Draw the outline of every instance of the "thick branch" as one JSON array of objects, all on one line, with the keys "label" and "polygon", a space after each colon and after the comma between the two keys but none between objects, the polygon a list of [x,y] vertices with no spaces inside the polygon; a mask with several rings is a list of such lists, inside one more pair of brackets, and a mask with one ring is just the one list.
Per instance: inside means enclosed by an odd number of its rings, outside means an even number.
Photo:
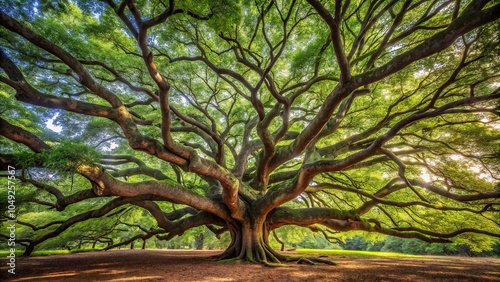
[{"label": "thick branch", "polygon": [[0,117],[0,134],[16,142],[24,144],[29,147],[33,151],[37,153],[44,149],[48,149],[50,147],[46,143],[35,135],[19,127],[13,125],[9,123],[5,120]]},{"label": "thick branch", "polygon": [[412,63],[436,53],[449,47],[459,37],[474,29],[494,21],[500,18],[500,5],[496,5],[484,10],[480,10],[490,1],[484,0],[476,0],[471,3],[463,12],[460,16],[453,21],[446,29],[437,33],[412,49],[396,57],[382,66],[374,69],[363,74],[357,75],[352,78],[352,83],[356,86],[366,85],[375,82],[400,70]]},{"label": "thick branch", "polygon": [[85,165],[78,168],[78,172],[99,185],[93,191],[98,195],[107,195],[127,197],[133,197],[146,194],[159,196],[173,202],[187,205],[195,208],[199,210],[204,210],[212,213],[226,220],[231,220],[224,206],[216,202],[193,193],[176,184],[165,181],[149,181],[133,183],[122,182],[112,177],[100,167],[96,166],[89,166]]}]

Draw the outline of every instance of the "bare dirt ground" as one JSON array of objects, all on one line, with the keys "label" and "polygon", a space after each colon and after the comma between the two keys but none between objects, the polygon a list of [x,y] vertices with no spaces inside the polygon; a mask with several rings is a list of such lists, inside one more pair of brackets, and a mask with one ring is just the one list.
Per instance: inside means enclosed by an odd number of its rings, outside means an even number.
[{"label": "bare dirt ground", "polygon": [[0,268],[0,281],[184,281],[188,282],[205,281],[257,281],[261,282],[274,281],[476,281],[500,281],[500,258],[428,257],[421,259],[369,258],[355,257],[330,257],[338,266],[316,265],[298,265],[290,262],[289,267],[270,268],[257,264],[237,262],[218,262],[210,259],[218,251],[134,250],[118,250],[116,251],[84,253],[43,257],[18,258],[16,265],[16,275],[7,274],[6,260],[2,258]]}]

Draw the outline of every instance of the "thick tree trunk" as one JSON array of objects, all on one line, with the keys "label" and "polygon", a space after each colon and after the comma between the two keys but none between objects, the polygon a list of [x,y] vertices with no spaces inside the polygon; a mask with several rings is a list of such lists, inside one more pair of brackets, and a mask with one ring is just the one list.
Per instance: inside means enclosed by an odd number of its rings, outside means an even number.
[{"label": "thick tree trunk", "polygon": [[219,259],[232,259],[243,260],[251,262],[258,262],[267,264],[270,263],[279,263],[287,259],[282,255],[281,255],[272,249],[268,241],[269,230],[264,220],[250,219],[236,225],[230,225],[230,232],[232,240],[230,246],[226,249],[224,253],[219,256]]}]

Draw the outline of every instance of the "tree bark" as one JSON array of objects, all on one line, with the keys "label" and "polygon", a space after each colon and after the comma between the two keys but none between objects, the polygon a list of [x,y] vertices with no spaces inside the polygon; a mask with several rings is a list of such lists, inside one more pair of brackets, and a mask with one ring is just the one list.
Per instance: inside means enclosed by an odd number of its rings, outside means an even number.
[{"label": "tree bark", "polygon": [[236,224],[230,224],[229,229],[232,239],[231,243],[224,253],[219,256],[218,259],[232,259],[269,264],[275,263],[279,264],[287,258],[273,250],[269,243],[268,238],[270,230],[269,225],[266,221],[265,217],[256,218],[248,214],[243,222],[239,222]]},{"label": "tree bark", "polygon": [[195,239],[195,248],[198,250],[203,250],[204,244],[204,240],[205,238],[203,233],[201,233],[197,235]]}]

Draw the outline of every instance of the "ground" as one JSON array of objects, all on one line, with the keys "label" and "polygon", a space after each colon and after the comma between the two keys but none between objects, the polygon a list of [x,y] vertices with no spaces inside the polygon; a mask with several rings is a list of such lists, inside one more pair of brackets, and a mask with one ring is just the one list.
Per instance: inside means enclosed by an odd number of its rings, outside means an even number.
[{"label": "ground", "polygon": [[40,257],[18,258],[16,265],[16,275],[7,275],[6,260],[2,257],[0,268],[0,281],[161,281],[257,281],[261,282],[276,281],[500,281],[500,259],[490,258],[441,257],[410,258],[376,258],[335,256],[329,258],[340,264],[336,266],[292,264],[288,267],[271,268],[256,264],[236,262],[219,262],[211,260],[210,257],[220,252],[214,251],[135,250],[119,250],[104,252],[96,252]]}]

